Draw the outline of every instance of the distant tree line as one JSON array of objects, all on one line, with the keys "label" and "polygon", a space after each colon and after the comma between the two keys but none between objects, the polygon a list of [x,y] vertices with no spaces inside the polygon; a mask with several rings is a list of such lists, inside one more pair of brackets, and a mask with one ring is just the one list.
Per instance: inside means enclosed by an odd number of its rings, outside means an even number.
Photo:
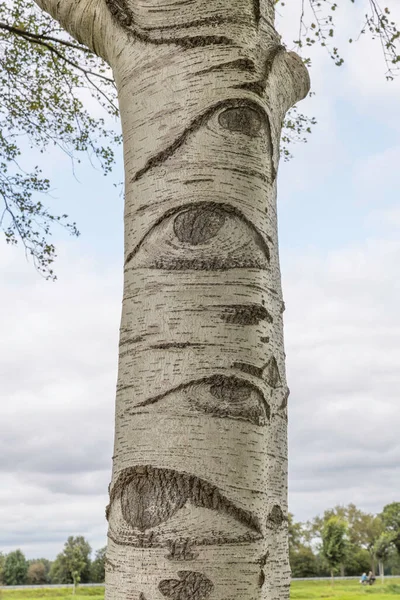
[{"label": "distant tree line", "polygon": [[[324,512],[323,516],[318,516],[306,523],[296,522],[290,513],[288,522],[290,562],[293,577],[356,576],[366,572],[400,576],[400,502],[395,502],[385,506],[380,514],[375,515],[363,512],[353,504],[346,506],[337,506]],[[54,561],[43,558],[27,560],[21,550],[16,550],[7,554],[0,553],[0,585],[33,585],[58,584],[104,583],[105,574],[106,546],[95,553],[95,558],[91,560],[92,549],[83,536],[70,536],[59,554]]]},{"label": "distant tree line", "polygon": [[313,520],[303,523],[294,521],[293,515],[289,514],[289,548],[292,577],[355,576],[371,571],[375,574],[386,575],[400,575],[400,501],[385,505],[381,513],[375,515],[363,512],[353,504],[346,506],[337,506],[324,512],[323,516],[317,516]]},{"label": "distant tree line", "polygon": [[95,558],[91,560],[92,548],[83,536],[70,536],[64,546],[63,550],[59,553],[53,562],[45,558],[31,559],[26,559],[22,551],[18,549],[8,554],[0,554],[0,585],[34,585],[57,584],[72,584],[76,586],[80,583],[103,583],[105,576],[105,557],[106,547],[102,548],[95,553]]}]

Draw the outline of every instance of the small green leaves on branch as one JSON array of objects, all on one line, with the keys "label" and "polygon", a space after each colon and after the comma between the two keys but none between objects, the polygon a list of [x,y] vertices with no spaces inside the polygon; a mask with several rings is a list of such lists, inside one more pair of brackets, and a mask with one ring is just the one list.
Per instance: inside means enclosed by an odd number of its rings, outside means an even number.
[{"label": "small green leaves on branch", "polygon": [[[70,221],[66,214],[57,215],[51,210],[50,181],[41,172],[40,165],[32,164],[30,150],[34,148],[44,155],[54,147],[60,150],[70,158],[73,165],[80,162],[80,156],[84,153],[99,166],[103,173],[109,173],[114,162],[114,149],[121,139],[114,131],[115,120],[118,115],[115,86],[109,67],[85,47],[78,44],[61,29],[58,24],[31,1],[21,0],[0,1],[0,208],[0,226],[9,244],[22,243],[39,271],[48,278],[55,278],[52,266],[55,256],[55,246],[49,241],[55,225],[62,225],[74,236],[79,234],[75,223]],[[100,105],[103,117],[93,117],[85,106],[91,97]]]},{"label": "small green leaves on branch", "polygon": [[[344,63],[344,59],[338,47],[334,45],[334,40],[336,29],[335,15],[347,0],[299,0],[301,4],[301,13],[299,27],[299,37],[294,42],[298,48],[311,47],[318,44],[326,50],[336,65],[340,66]],[[363,21],[354,32],[354,37],[349,38],[349,43],[356,41],[363,35],[369,33],[372,38],[381,41],[382,53],[387,70],[386,79],[391,80],[399,73],[400,65],[400,31],[396,22],[392,20],[389,7],[381,7],[378,0],[350,0],[351,4],[358,5],[365,3],[367,9],[363,17]],[[286,3],[277,0],[277,4],[283,5]]]}]

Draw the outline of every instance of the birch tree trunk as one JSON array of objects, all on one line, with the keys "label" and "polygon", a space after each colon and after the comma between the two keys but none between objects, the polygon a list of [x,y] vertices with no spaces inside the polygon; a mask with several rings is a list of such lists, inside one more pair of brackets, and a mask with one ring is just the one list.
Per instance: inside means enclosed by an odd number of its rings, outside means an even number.
[{"label": "birch tree trunk", "polygon": [[300,58],[284,49],[274,26],[274,0],[37,0],[38,5],[52,14],[73,35],[110,63],[117,83],[123,131],[126,186],[124,291],[121,323],[113,469],[108,510],[109,535],[106,565],[106,600],[225,600],[288,600],[290,578],[287,541],[287,389],[285,374],[282,316],[283,310],[277,239],[276,188],[281,123],[288,108],[307,94],[310,81]]}]

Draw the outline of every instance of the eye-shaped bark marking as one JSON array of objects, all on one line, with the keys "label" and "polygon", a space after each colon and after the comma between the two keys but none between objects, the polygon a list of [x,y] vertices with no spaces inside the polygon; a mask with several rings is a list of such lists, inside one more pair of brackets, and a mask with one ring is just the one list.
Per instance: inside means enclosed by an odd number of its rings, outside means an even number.
[{"label": "eye-shaped bark marking", "polygon": [[130,411],[129,414],[135,414],[144,407],[164,401],[163,410],[169,410],[180,413],[184,412],[185,408],[209,414],[214,417],[235,419],[249,422],[259,426],[265,425],[270,417],[270,408],[260,390],[254,385],[245,380],[234,376],[216,375],[211,377],[191,382],[178,387],[166,393],[147,400]]},{"label": "eye-shaped bark marking", "polygon": [[237,107],[227,108],[219,114],[218,119],[220,126],[233,132],[238,132],[252,137],[256,136],[261,132],[263,123],[262,118],[259,111],[249,106],[244,106],[242,107]]},{"label": "eye-shaped bark marking", "polygon": [[226,213],[215,209],[213,210],[200,205],[186,210],[175,216],[173,228],[176,236],[181,242],[195,246],[208,242],[211,238],[215,237],[226,221]]},{"label": "eye-shaped bark marking", "polygon": [[[225,130],[219,122],[219,117],[228,109],[237,108],[245,108],[258,114],[262,123],[262,130],[255,138],[260,138],[262,135],[265,142],[262,156],[266,155],[266,159],[270,164],[272,180],[276,178],[276,171],[273,162],[274,145],[273,147],[269,116],[262,104],[248,99],[238,98],[235,98],[215,103],[194,119],[188,125],[181,135],[174,140],[171,144],[153,156],[149,158],[143,168],[139,169],[132,179],[133,183],[141,178],[151,169],[163,163],[175,153],[189,139],[191,135],[202,127],[212,124],[215,116],[215,121],[220,132]],[[250,169],[249,174],[255,175]],[[263,174],[263,178],[268,178]]]},{"label": "eye-shaped bark marking", "polygon": [[212,592],[214,585],[206,576],[198,572],[186,571],[181,571],[177,573],[180,580],[171,579],[169,580],[163,580],[160,582],[158,587],[160,591],[164,596],[173,600],[205,600]]},{"label": "eye-shaped bark marking", "polygon": [[[188,504],[201,509],[207,509],[216,515],[216,519],[230,518],[233,523],[237,523],[241,532],[245,531],[243,541],[258,539],[262,536],[259,520],[250,512],[236,505],[222,494],[216,486],[193,475],[173,470],[154,467],[149,464],[125,469],[119,476],[110,493],[110,504],[107,509],[107,519],[120,510],[122,523],[110,523],[110,537],[117,543],[142,546],[171,546],[171,533],[168,529],[168,521],[174,520],[172,528],[175,538],[182,539],[182,533],[179,537],[179,526],[186,532],[185,525],[173,517]],[[218,534],[214,529],[219,526],[214,524],[205,539],[201,530],[191,542],[195,544],[203,544],[226,543],[231,541],[229,528],[224,532]]]},{"label": "eye-shaped bark marking", "polygon": [[131,268],[144,268],[174,270],[224,270],[236,268],[247,268],[268,269],[270,257],[269,248],[259,232],[255,228],[239,211],[229,205],[208,202],[204,202],[172,210],[162,217],[145,236],[135,249],[128,255],[126,263],[131,263]]}]

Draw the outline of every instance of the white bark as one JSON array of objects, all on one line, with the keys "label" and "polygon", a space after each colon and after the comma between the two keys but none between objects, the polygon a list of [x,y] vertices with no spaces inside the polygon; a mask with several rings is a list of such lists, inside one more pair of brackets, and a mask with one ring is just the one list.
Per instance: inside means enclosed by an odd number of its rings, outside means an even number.
[{"label": "white bark", "polygon": [[125,234],[125,274],[116,411],[115,449],[110,493],[106,588],[106,600],[190,600],[288,600],[290,579],[287,543],[287,389],[285,375],[282,316],[283,308],[278,253],[276,202],[276,181],[281,123],[287,109],[308,92],[308,75],[298,56],[284,50],[273,26],[273,0],[125,0],[41,2],[37,3],[61,20],[68,30],[107,58],[113,69],[118,89],[123,130],[126,183]]},{"label": "white bark", "polygon": [[113,45],[113,37],[117,35],[117,30],[111,18],[109,13],[105,8],[105,0],[34,0],[37,5],[43,10],[47,12],[55,19],[78,41],[88,47],[104,59],[108,61],[107,48]]}]

